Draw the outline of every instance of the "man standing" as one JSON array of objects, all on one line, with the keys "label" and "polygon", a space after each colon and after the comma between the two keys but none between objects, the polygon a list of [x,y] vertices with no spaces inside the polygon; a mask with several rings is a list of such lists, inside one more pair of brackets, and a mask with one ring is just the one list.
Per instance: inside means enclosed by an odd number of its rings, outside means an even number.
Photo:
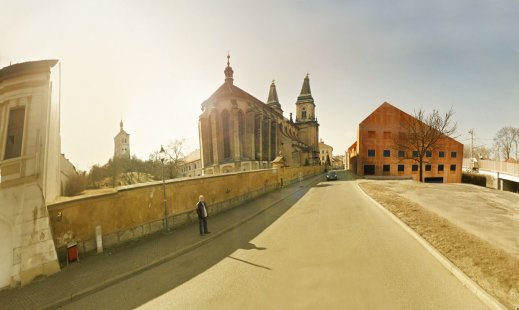
[{"label": "man standing", "polygon": [[199,227],[200,235],[202,236],[205,234],[209,234],[210,232],[208,231],[207,224],[207,209],[206,204],[204,200],[204,196],[200,194],[199,198],[199,202],[197,204],[197,213],[199,221]]}]

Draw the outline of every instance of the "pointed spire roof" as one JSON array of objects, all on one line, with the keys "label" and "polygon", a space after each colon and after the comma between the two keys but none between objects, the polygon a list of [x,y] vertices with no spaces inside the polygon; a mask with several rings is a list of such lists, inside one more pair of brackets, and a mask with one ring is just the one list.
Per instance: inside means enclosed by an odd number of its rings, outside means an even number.
[{"label": "pointed spire roof", "polygon": [[283,112],[281,108],[281,104],[279,102],[275,82],[275,80],[273,80],[270,86],[269,94],[268,96],[267,105],[271,107],[275,110],[282,114]]},{"label": "pointed spire roof", "polygon": [[275,84],[275,80],[273,80],[270,86],[270,89],[268,97],[267,104],[274,103],[280,104],[279,103],[276,87]]},{"label": "pointed spire roof", "polygon": [[227,66],[224,71],[225,77],[225,81],[231,84],[233,84],[233,74],[234,72],[231,66],[230,65],[230,55],[228,52],[227,59]]},{"label": "pointed spire roof", "polygon": [[304,80],[300,95],[298,97],[298,101],[304,100],[308,100],[309,99],[313,101],[313,96],[312,98],[311,92],[309,78],[309,74],[307,73],[304,79]]}]

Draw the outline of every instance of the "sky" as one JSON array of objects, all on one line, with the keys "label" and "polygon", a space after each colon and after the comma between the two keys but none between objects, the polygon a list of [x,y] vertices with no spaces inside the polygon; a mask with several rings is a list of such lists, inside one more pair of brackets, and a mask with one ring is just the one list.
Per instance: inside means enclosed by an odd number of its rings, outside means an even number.
[{"label": "sky", "polygon": [[61,125],[62,151],[80,170],[87,170],[94,164],[104,164],[113,154],[113,139],[119,131],[119,122],[123,119],[125,131],[129,133],[131,153],[145,160],[154,151],[174,140],[185,139],[185,154],[198,148],[198,121],[202,103],[223,83],[228,51],[234,72],[234,84],[261,100],[266,102],[271,81],[275,79],[280,102],[286,117],[295,112],[295,104],[305,76],[308,72],[320,128],[320,138],[334,148],[334,155],[341,154],[355,141],[358,124],[385,100],[411,115],[418,109],[448,111],[452,106],[458,126],[458,141],[470,144],[468,131],[474,128],[476,145],[492,146],[495,133],[503,126],[519,127],[519,1],[504,0],[376,1],[269,1],[194,0],[186,1],[163,0],[145,1],[123,0],[55,1],[0,0],[0,68],[16,63],[45,59],[60,59],[62,68]]}]

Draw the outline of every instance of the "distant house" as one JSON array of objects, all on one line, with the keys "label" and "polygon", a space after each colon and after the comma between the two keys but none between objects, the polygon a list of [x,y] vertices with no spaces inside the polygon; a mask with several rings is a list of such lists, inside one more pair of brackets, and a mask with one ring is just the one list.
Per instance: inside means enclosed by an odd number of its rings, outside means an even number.
[{"label": "distant house", "polygon": [[[407,119],[414,117],[385,102],[359,124],[357,139],[348,149],[347,153],[348,159],[348,169],[361,176],[383,176],[400,177],[409,176],[415,180],[419,180],[419,164],[413,159],[415,152],[396,149],[394,141],[394,137],[401,137],[403,133],[402,123]],[[463,144],[449,137],[445,137],[439,140],[434,150],[427,152],[424,159],[423,174],[425,182],[443,182],[448,183],[461,182],[463,153]]]},{"label": "distant house", "polygon": [[344,169],[344,155],[336,155],[338,156],[333,156],[331,159],[332,168],[335,169]]},{"label": "distant house", "polygon": [[329,158],[330,162],[330,166],[332,164],[333,152],[333,147],[324,143],[325,142],[321,139],[319,143],[319,154],[320,164],[325,166],[327,158]]},{"label": "distant house", "polygon": [[201,176],[203,171],[202,166],[201,160],[200,151],[201,150],[197,149],[196,150],[187,155],[184,160],[185,162],[179,167],[182,177],[192,177]]}]

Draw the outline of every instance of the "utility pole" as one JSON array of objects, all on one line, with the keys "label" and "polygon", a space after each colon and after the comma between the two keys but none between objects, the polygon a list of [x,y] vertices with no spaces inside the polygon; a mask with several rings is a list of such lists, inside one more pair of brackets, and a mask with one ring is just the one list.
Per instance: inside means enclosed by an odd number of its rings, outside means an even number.
[{"label": "utility pole", "polygon": [[470,135],[471,133],[471,138],[470,155],[470,169],[472,172],[473,168],[473,145],[474,131],[472,128],[469,132]]}]

